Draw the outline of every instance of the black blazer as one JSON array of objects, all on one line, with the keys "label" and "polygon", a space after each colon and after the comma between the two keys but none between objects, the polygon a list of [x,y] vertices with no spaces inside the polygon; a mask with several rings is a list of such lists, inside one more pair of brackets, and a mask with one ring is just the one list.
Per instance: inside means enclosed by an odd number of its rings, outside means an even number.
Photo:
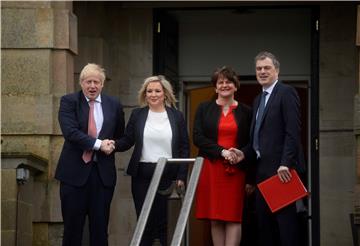
[{"label": "black blazer", "polygon": [[[82,157],[84,150],[91,150],[96,140],[96,139],[88,135],[88,123],[89,105],[84,95],[81,91],[66,95],[61,98],[58,118],[63,135],[65,140],[55,173],[55,178],[65,183],[76,186],[80,186],[84,185],[88,178],[92,166],[83,162]],[[100,139],[111,139],[120,138],[123,134],[125,125],[123,109],[119,101],[115,98],[102,94],[101,93],[102,107],[104,120],[103,125],[98,137]],[[116,183],[116,176],[114,152],[108,156],[100,150],[96,152],[98,163],[99,173],[104,185],[113,187]]]},{"label": "black blazer", "polygon": [[[137,108],[133,110],[127,124],[124,136],[116,141],[116,151],[126,151],[135,145],[127,170],[128,174],[134,177],[137,176],[137,173],[141,156],[143,143],[143,136],[145,125],[149,110],[149,107],[144,107],[140,108]],[[189,158],[189,139],[186,124],[182,113],[177,109],[166,107],[166,109],[172,131],[172,158]],[[179,164],[172,164],[167,166],[166,173],[171,176],[167,178],[175,179],[186,180],[187,174],[187,165]]]},{"label": "black blazer", "polygon": [[[218,126],[222,111],[221,107],[217,105],[215,101],[210,101],[208,102],[204,102],[200,104],[197,110],[195,117],[193,132],[193,139],[194,143],[199,149],[199,156],[205,157],[209,159],[213,159],[222,158],[221,152],[225,147],[218,145],[217,141],[218,139]],[[249,137],[251,118],[251,110],[248,106],[239,103],[237,108],[233,110],[235,117],[236,123],[238,127],[237,140],[238,146],[234,146],[232,147],[242,148],[249,143]],[[245,163],[242,163],[237,166],[240,167],[245,167]]]},{"label": "black blazer", "polygon": [[[276,174],[280,164],[290,168],[294,168],[300,173],[305,172],[304,158],[301,147],[300,137],[301,131],[300,108],[300,101],[297,93],[295,89],[278,81],[274,88],[266,105],[259,132],[259,148],[261,156],[257,163],[256,181],[259,182],[271,176]],[[259,105],[261,94],[254,99],[253,112],[253,119],[251,125],[251,143],[247,147],[243,149],[246,157],[254,158],[256,154],[252,148],[253,136],[257,110]]]}]

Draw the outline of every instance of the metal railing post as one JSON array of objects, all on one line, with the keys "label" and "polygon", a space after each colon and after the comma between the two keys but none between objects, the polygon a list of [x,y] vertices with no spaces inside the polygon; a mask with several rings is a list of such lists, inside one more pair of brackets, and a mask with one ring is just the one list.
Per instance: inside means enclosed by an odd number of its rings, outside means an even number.
[{"label": "metal railing post", "polygon": [[175,229],[175,230],[171,244],[171,246],[179,246],[181,242],[187,222],[191,207],[192,202],[194,197],[197,185],[203,162],[203,157],[197,157],[196,159],[192,158],[178,159],[174,158],[168,159],[164,158],[160,158],[156,166],[142,209],[139,217],[137,223],[133,237],[130,243],[130,246],[136,246],[140,245],[143,234],[158,188],[160,181],[162,175],[167,162],[173,164],[186,164],[190,162],[195,162],[192,171],[185,195],[184,199]]},{"label": "metal railing post", "polygon": [[139,217],[137,223],[133,237],[131,241],[130,246],[136,246],[140,245],[141,239],[148,219],[152,206],[155,197],[160,181],[162,174],[164,170],[167,159],[165,158],[160,158],[156,166],[147,194]]},{"label": "metal railing post", "polygon": [[201,157],[197,157],[194,164],[190,178],[190,179],[187,185],[187,189],[177,222],[175,229],[175,230],[171,244],[171,246],[179,246],[181,243],[188,219],[188,218],[196,189],[202,166],[203,162],[203,158]]}]

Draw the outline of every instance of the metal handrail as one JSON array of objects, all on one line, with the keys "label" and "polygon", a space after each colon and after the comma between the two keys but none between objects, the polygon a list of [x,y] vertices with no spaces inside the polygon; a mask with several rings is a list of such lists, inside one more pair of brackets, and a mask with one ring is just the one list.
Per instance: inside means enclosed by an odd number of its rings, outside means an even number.
[{"label": "metal handrail", "polygon": [[173,237],[171,244],[171,246],[179,246],[181,243],[182,238],[185,230],[191,207],[195,193],[202,166],[203,162],[203,158],[198,156],[195,160],[194,166],[191,173],[190,179],[187,186],[188,187],[186,192],[185,195],[184,199],[180,212],[175,229]]},{"label": "metal handrail", "polygon": [[162,158],[159,159],[154,172],[140,215],[138,219],[134,234],[129,246],[136,246],[140,245],[141,240],[152,206],[166,163],[179,164],[185,164],[195,162],[190,178],[187,189],[181,209],[175,229],[175,230],[171,244],[171,246],[179,246],[181,242],[186,225],[198,181],[203,162],[203,157],[199,157],[195,158],[168,158],[170,159]]}]

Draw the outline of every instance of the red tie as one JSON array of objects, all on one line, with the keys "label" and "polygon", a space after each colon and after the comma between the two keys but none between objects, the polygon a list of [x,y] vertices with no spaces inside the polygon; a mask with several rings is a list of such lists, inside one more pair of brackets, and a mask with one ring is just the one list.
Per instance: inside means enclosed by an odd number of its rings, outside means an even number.
[{"label": "red tie", "polygon": [[[95,101],[91,100],[93,101],[89,101],[90,108],[89,112],[88,123],[88,135],[95,138],[97,137],[97,132],[95,120],[94,115],[94,105]],[[85,163],[86,163],[90,162],[92,158],[93,150],[85,150],[83,153],[82,157]]]}]

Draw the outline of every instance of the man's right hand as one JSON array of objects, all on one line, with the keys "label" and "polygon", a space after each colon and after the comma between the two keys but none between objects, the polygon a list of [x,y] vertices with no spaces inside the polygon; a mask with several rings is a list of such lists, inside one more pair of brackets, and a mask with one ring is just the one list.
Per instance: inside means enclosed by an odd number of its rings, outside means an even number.
[{"label": "man's right hand", "polygon": [[110,155],[115,149],[115,141],[113,140],[105,139],[104,141],[103,139],[100,147],[100,150],[104,152],[106,155]]},{"label": "man's right hand", "polygon": [[282,183],[286,183],[290,181],[292,177],[292,176],[288,167],[284,165],[282,165],[278,168],[277,172],[280,179]]}]

